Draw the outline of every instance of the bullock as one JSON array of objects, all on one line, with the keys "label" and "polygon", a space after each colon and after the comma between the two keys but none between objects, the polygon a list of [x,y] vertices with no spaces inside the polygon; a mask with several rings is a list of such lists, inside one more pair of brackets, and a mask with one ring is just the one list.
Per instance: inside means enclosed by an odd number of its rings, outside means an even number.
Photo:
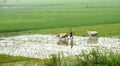
[{"label": "bullock", "polygon": [[67,38],[68,36],[68,34],[66,33],[60,33],[62,34],[58,34],[57,37],[61,39],[63,38]]},{"label": "bullock", "polygon": [[87,31],[88,35],[91,36],[97,36],[98,34],[98,32],[96,31]]}]

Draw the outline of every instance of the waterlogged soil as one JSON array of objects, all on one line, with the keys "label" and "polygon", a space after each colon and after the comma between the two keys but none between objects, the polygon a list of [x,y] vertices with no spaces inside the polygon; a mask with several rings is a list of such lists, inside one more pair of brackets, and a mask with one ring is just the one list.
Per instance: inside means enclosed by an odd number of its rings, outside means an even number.
[{"label": "waterlogged soil", "polygon": [[120,40],[119,38],[115,38],[101,37],[87,37],[77,36],[73,36],[73,39],[67,38],[69,39],[60,39],[55,36],[57,35],[47,35],[39,34],[36,34],[32,35],[24,35],[9,37],[1,37],[0,40],[0,54],[5,54],[15,56],[21,56],[35,58],[43,59],[45,58],[49,58],[51,54],[63,53],[64,56],[68,56],[73,55],[73,56],[81,53],[82,50],[85,50],[89,52],[91,49],[97,47],[105,49],[111,50],[115,52],[120,52]]}]

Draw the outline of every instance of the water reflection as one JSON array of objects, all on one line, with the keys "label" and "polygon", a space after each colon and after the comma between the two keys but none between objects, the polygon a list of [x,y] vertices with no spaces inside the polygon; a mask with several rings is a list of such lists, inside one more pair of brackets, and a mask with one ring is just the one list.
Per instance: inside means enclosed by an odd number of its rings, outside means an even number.
[{"label": "water reflection", "polygon": [[98,42],[98,37],[96,36],[89,36],[88,41],[87,39],[87,44],[97,44]]},{"label": "water reflection", "polygon": [[70,43],[72,49],[73,46],[73,39],[70,39]]},{"label": "water reflection", "polygon": [[57,45],[69,46],[68,45],[68,39],[59,39],[57,43]]},{"label": "water reflection", "polygon": [[72,38],[70,39],[59,39],[59,42],[58,40],[57,45],[67,46],[70,45],[72,49],[73,45],[73,39]]}]

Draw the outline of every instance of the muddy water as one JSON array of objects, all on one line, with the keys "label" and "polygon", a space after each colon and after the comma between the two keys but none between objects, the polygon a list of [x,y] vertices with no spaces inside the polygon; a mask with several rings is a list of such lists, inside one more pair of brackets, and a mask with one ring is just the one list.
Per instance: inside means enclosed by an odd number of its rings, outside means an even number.
[{"label": "muddy water", "polygon": [[93,48],[96,47],[111,49],[114,51],[119,51],[120,49],[120,39],[116,38],[99,37],[88,37],[74,36],[74,38],[73,39],[69,39],[69,38],[65,40],[66,39],[61,39],[61,40],[54,35],[46,35],[36,34],[34,35],[25,35],[10,37],[1,37],[0,42],[0,53],[2,54],[6,54],[16,56],[20,56],[36,58],[44,59],[45,58],[49,58],[51,54],[54,54],[63,52],[64,56],[72,55],[76,55],[80,53],[82,50],[86,50],[88,51]]}]

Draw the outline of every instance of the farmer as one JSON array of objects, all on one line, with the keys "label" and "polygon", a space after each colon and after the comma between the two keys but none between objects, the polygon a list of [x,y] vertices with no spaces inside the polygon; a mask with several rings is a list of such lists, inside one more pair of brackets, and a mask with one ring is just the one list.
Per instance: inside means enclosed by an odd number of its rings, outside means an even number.
[{"label": "farmer", "polygon": [[71,28],[70,29],[70,38],[74,39],[73,38],[73,32]]}]

